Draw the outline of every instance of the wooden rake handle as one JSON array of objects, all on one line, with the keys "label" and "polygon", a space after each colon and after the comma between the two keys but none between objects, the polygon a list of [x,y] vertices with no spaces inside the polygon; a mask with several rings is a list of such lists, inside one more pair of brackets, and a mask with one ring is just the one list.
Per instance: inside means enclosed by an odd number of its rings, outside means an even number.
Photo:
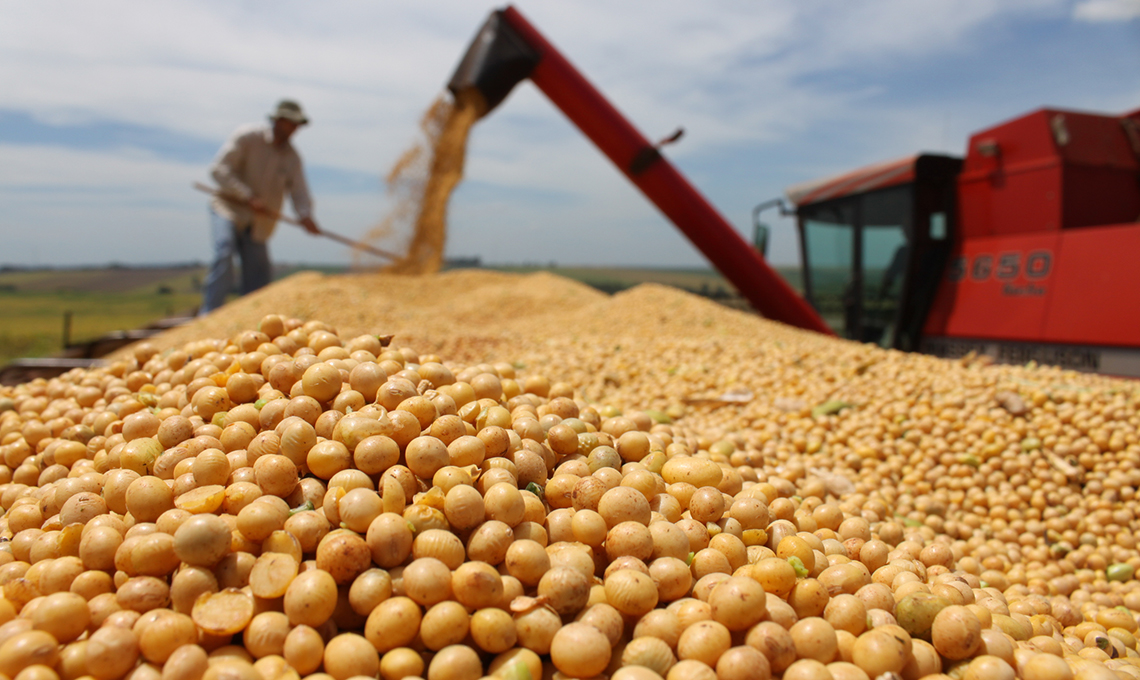
[{"label": "wooden rake handle", "polygon": [[[356,241],[336,233],[321,229],[318,234],[349,246],[354,249],[369,253],[379,257],[395,260],[401,259],[400,255],[380,249],[360,241]],[[218,189],[196,181],[192,186],[198,190],[216,197],[248,205],[249,201],[226,193]],[[263,214],[296,226],[304,226],[300,220],[275,212],[266,210]]]}]

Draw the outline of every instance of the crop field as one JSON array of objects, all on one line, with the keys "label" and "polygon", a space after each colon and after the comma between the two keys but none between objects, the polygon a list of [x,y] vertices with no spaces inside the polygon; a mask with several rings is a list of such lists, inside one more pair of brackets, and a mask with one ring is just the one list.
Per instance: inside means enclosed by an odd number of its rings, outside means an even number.
[{"label": "crop field", "polygon": [[[190,313],[197,308],[205,267],[188,265],[165,267],[111,267],[95,269],[0,270],[0,366],[20,357],[50,356],[63,350],[65,313],[71,312],[70,343],[75,344],[90,340],[112,331],[139,328],[162,318]],[[747,306],[719,274],[707,269],[664,269],[621,267],[544,267],[536,266],[493,267],[498,271],[521,273],[547,271],[581,282],[611,294],[644,283],[668,285],[713,298],[740,309]],[[795,287],[799,287],[798,270],[790,269],[779,272]],[[310,267],[284,266],[275,274],[280,278]],[[337,268],[318,268],[332,274]]]},{"label": "crop field", "polygon": [[114,330],[138,328],[161,318],[187,313],[195,308],[199,299],[198,289],[205,269],[198,267],[142,268],[116,268],[101,269],[13,271],[0,271],[0,366],[16,358],[53,355],[63,350],[65,313],[71,313],[70,342],[74,344],[95,338]]}]

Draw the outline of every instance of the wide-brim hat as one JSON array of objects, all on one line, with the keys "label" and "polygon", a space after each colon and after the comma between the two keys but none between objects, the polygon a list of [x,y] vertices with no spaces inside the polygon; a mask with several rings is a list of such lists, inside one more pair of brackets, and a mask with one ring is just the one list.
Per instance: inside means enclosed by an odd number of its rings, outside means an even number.
[{"label": "wide-brim hat", "polygon": [[299,125],[307,125],[309,121],[298,102],[291,100],[281,100],[277,105],[276,109],[269,115],[269,120],[283,119],[291,121]]}]

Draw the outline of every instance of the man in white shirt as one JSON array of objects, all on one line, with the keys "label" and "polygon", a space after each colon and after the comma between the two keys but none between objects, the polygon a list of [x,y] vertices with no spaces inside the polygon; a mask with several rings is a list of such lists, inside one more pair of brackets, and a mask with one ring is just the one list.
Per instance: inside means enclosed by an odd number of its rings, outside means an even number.
[{"label": "man in white shirt", "polygon": [[198,314],[205,314],[221,306],[233,284],[233,257],[236,253],[241,260],[242,282],[241,290],[244,295],[268,284],[272,278],[267,243],[274,230],[287,193],[297,217],[309,234],[319,234],[320,230],[312,216],[312,203],[299,155],[290,143],[290,138],[299,127],[309,122],[298,102],[283,99],[269,116],[272,126],[256,125],[242,127],[225,143],[210,169],[220,188],[220,195],[215,197],[210,205],[214,248],[214,258],[204,286],[203,302]]}]

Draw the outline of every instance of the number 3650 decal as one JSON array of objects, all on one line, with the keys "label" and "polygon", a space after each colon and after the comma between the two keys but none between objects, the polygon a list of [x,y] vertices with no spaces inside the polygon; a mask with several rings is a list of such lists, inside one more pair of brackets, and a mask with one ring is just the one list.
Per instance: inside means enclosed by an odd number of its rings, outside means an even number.
[{"label": "number 3650 decal", "polygon": [[1001,281],[1012,281],[1022,276],[1031,280],[1042,280],[1050,274],[1052,265],[1052,252],[1047,250],[1036,250],[1027,254],[1020,252],[1008,252],[997,255],[981,254],[973,257],[961,256],[952,260],[948,273],[948,280],[957,282],[968,279],[979,282],[995,279]]}]

